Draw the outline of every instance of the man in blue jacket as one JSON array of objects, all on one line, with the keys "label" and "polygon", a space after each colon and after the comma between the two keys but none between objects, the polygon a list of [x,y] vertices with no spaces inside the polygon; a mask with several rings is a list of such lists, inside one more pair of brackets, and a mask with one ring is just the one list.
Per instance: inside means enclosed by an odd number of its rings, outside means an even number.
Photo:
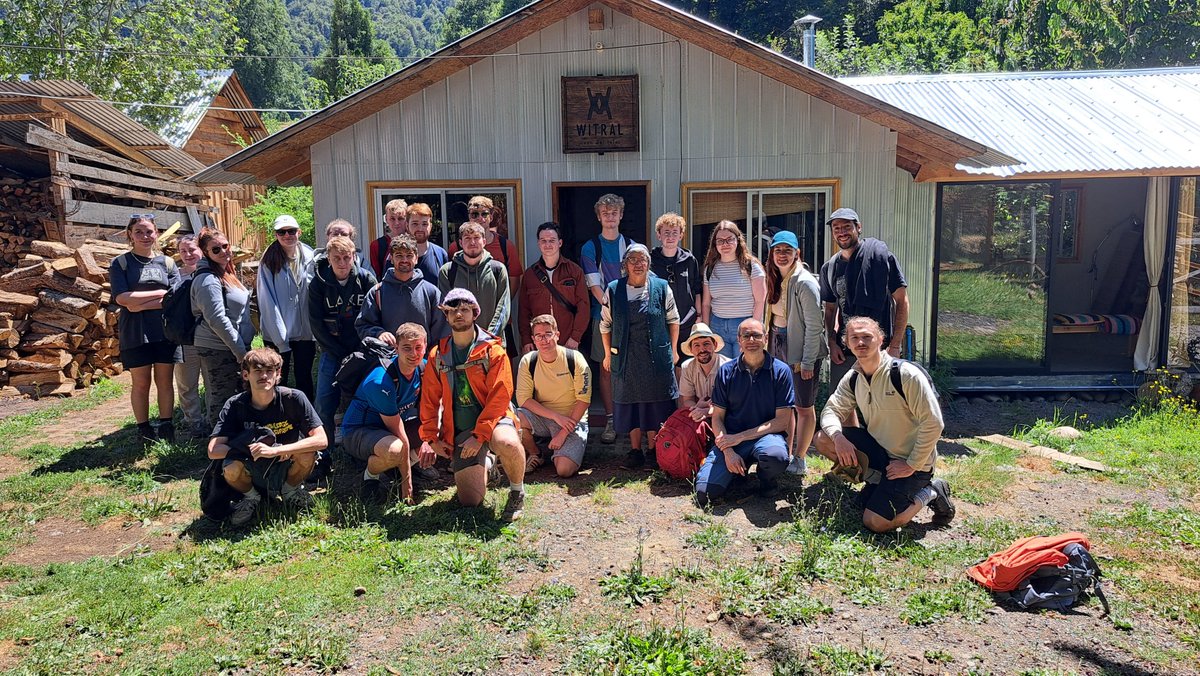
[{"label": "man in blue jacket", "polygon": [[392,347],[396,348],[396,339],[391,330],[407,322],[417,323],[426,329],[430,342],[449,335],[450,331],[443,314],[439,308],[441,296],[437,286],[424,278],[422,273],[416,266],[418,256],[416,241],[409,235],[394,237],[391,243],[392,269],[368,294],[355,325],[360,340],[370,336],[378,339]]}]

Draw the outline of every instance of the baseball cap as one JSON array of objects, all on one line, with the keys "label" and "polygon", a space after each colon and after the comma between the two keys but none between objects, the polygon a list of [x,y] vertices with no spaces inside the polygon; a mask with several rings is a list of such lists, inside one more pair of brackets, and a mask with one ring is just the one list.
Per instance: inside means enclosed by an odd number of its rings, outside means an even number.
[{"label": "baseball cap", "polygon": [[839,219],[860,222],[859,216],[853,209],[847,208],[839,208],[832,213],[826,222],[828,226],[835,220]]},{"label": "baseball cap", "polygon": [[772,249],[778,245],[785,244],[795,249],[799,249],[798,239],[794,233],[780,230],[782,231],[777,232],[772,239],[770,246]]},{"label": "baseball cap", "polygon": [[284,229],[299,229],[299,225],[296,219],[290,215],[284,214],[275,218],[273,224],[273,230],[278,231]]}]

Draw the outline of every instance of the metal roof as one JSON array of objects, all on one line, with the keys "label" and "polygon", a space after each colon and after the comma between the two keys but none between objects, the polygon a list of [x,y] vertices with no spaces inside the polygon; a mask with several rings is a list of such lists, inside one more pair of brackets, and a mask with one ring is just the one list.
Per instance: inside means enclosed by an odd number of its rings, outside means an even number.
[{"label": "metal roof", "polygon": [[210,71],[199,71],[202,80],[196,89],[183,95],[174,103],[184,106],[176,120],[160,130],[161,136],[176,148],[183,148],[196,130],[211,104],[234,72],[232,69]]},{"label": "metal roof", "polygon": [[1023,164],[986,168],[958,164],[958,169],[969,174],[1004,177],[1093,172],[1098,174],[1174,170],[1192,172],[1200,168],[1200,72],[1200,66],[1141,70],[930,75],[841,78],[842,83],[1022,160]]}]

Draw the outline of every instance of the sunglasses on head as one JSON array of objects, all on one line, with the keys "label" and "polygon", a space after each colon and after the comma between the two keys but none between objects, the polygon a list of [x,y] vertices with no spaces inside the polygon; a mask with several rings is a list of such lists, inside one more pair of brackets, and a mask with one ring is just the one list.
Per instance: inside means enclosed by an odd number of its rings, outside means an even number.
[{"label": "sunglasses on head", "polygon": [[129,218],[132,220],[155,220],[155,214],[151,213],[145,214],[130,214]]}]

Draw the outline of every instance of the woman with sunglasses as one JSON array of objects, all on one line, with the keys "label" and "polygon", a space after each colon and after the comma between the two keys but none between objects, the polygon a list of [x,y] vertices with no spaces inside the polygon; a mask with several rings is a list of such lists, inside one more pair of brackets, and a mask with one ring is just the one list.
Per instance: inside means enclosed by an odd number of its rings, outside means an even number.
[{"label": "woman with sunglasses", "polygon": [[242,390],[241,360],[249,350],[254,336],[254,329],[250,317],[250,292],[238,279],[233,261],[233,253],[225,235],[214,229],[203,229],[200,235],[199,242],[203,256],[193,277],[190,296],[193,314],[199,318],[193,343],[200,358],[202,372],[206,385],[206,406],[209,428],[216,426],[218,415],[227,400]]},{"label": "woman with sunglasses", "polygon": [[307,309],[304,300],[314,254],[310,246],[300,241],[300,229],[295,217],[286,214],[276,217],[273,228],[276,241],[268,246],[261,259],[257,277],[257,293],[259,313],[259,325],[266,345],[279,352],[283,359],[280,383],[287,386],[294,365],[295,384],[310,400],[314,400],[313,366],[316,352],[316,343],[309,325]]},{"label": "woman with sunglasses", "polygon": [[[118,318],[118,332],[121,362],[132,375],[131,406],[143,446],[159,439],[174,441],[173,417],[174,411],[173,366],[183,359],[179,346],[167,340],[163,332],[162,301],[168,290],[179,282],[179,275],[173,260],[154,251],[159,233],[155,225],[153,214],[133,214],[130,218],[125,231],[132,250],[115,258],[108,267],[112,298],[121,308]],[[156,389],[159,417],[157,429],[149,422],[149,397],[152,380]]]},{"label": "woman with sunglasses", "polygon": [[823,312],[817,280],[801,259],[798,239],[794,233],[782,231],[775,233],[771,243],[771,261],[767,274],[767,302],[764,322],[768,335],[767,353],[788,365],[792,375],[795,395],[797,423],[792,440],[794,444],[788,471],[802,475],[806,473],[806,455],[816,427],[815,400],[821,364],[828,351],[824,335]]},{"label": "woman with sunglasses", "polygon": [[703,268],[703,289],[701,311],[701,320],[723,339],[725,343],[722,354],[735,359],[741,355],[737,338],[738,328],[744,319],[763,317],[766,297],[766,275],[762,265],[749,251],[743,234],[736,224],[728,220],[721,220],[713,230]]}]

